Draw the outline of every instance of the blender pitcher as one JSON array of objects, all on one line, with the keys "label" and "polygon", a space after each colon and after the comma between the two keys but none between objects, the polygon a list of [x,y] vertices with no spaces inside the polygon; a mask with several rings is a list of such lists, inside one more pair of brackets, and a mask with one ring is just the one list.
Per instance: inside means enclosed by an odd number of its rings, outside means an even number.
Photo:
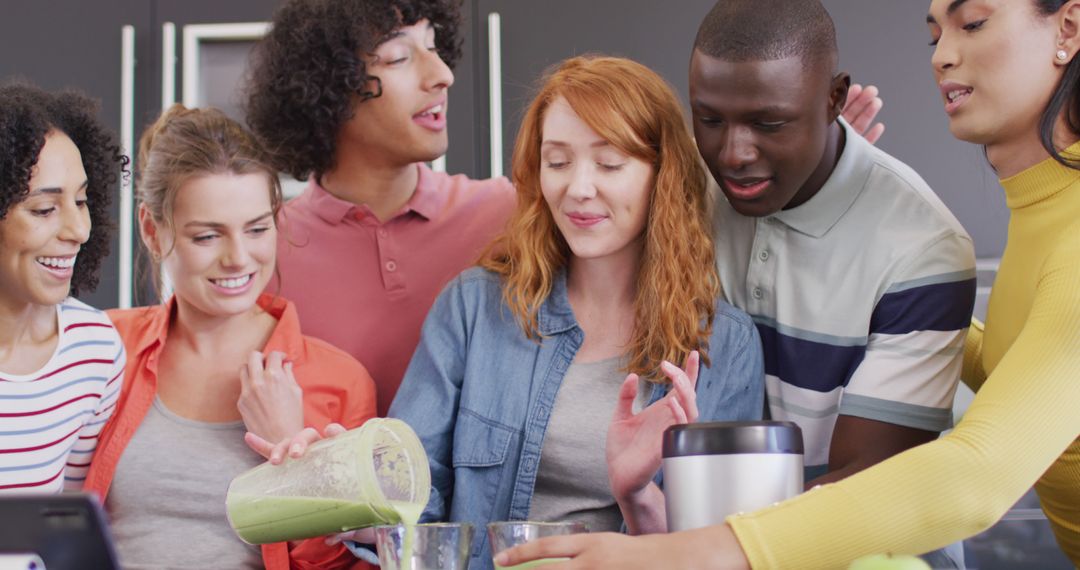
[{"label": "blender pitcher", "polygon": [[403,522],[414,524],[428,501],[430,490],[430,473],[426,454],[419,439],[408,425],[397,419],[376,418],[341,435],[315,442],[300,459],[286,458],[281,465],[262,464],[236,477],[228,489],[226,506],[229,523],[240,538],[250,544],[262,544],[317,537],[365,527]]}]

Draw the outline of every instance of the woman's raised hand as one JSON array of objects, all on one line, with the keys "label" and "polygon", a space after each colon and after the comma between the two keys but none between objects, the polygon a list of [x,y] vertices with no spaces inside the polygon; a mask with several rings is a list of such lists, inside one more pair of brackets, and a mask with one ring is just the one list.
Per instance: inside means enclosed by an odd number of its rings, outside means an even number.
[{"label": "woman's raised hand", "polygon": [[303,414],[302,391],[293,374],[291,362],[287,362],[283,353],[275,351],[264,358],[261,352],[253,351],[240,370],[241,390],[237,405],[247,430],[265,441],[278,442],[292,436],[304,428]]},{"label": "woman's raised hand", "polygon": [[638,375],[630,374],[624,381],[607,435],[606,454],[609,477],[613,494],[617,500],[629,499],[642,492],[647,488],[661,465],[661,450],[663,433],[668,427],[678,424],[691,423],[697,420],[698,412],[695,388],[698,377],[700,354],[694,350],[687,358],[684,370],[665,360],[661,365],[661,371],[672,381],[672,388],[666,396],[635,415],[632,408],[638,392]]}]

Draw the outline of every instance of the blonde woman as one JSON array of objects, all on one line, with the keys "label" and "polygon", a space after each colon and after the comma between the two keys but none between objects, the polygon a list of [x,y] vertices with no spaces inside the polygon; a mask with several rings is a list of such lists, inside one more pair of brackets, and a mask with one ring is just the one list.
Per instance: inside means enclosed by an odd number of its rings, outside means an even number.
[{"label": "blonde woman", "polygon": [[277,216],[282,200],[275,170],[268,166],[261,148],[239,124],[214,109],[186,109],[179,105],[165,112],[143,137],[140,155],[140,229],[145,247],[173,282],[174,295],[160,305],[108,312],[131,356],[116,413],[102,434],[85,488],[99,494],[105,503],[124,568],[347,568],[359,563],[342,547],[314,540],[253,546],[240,542],[228,525],[223,504],[230,479],[264,460],[244,443],[261,450],[306,427],[320,429],[333,422],[352,428],[375,415],[375,387],[366,370],[352,357],[326,343],[302,334],[296,309],[288,300],[262,292],[275,269]]}]

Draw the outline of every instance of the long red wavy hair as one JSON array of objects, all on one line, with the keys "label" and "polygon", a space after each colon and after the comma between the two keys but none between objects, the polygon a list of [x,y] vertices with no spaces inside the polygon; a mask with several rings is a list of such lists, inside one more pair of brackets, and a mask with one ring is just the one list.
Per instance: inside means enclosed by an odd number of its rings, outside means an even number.
[{"label": "long red wavy hair", "polygon": [[540,188],[542,127],[545,113],[553,101],[562,97],[593,130],[620,151],[654,165],[654,181],[643,242],[643,257],[636,290],[634,330],[628,352],[627,370],[656,383],[664,379],[658,368],[662,359],[681,364],[691,350],[701,350],[703,362],[709,363],[707,349],[720,285],[711,235],[706,175],[684,119],[680,103],[670,86],[657,74],[641,64],[622,58],[589,56],[566,60],[545,76],[542,86],[525,115],[514,146],[512,177],[518,193],[518,206],[506,229],[481,258],[480,265],[502,276],[504,298],[528,337],[539,340],[538,313],[560,271],[567,265],[570,251],[554,220]]}]

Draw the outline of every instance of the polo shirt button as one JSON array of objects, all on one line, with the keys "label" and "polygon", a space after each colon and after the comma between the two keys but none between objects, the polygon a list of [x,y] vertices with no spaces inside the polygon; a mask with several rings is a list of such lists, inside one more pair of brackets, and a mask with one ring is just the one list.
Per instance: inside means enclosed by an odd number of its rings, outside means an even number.
[{"label": "polo shirt button", "polygon": [[388,261],[385,265],[386,270],[391,272],[396,271],[397,266],[395,261]]},{"label": "polo shirt button", "polygon": [[761,299],[763,296],[763,292],[760,287],[755,287],[752,292],[752,296],[756,299]]},{"label": "polo shirt button", "polygon": [[378,231],[378,236],[384,238],[388,236],[388,231],[384,228],[380,228]]},{"label": "polo shirt button", "polygon": [[759,259],[763,262],[768,260],[770,256],[770,253],[766,250],[762,250],[759,254]]}]

